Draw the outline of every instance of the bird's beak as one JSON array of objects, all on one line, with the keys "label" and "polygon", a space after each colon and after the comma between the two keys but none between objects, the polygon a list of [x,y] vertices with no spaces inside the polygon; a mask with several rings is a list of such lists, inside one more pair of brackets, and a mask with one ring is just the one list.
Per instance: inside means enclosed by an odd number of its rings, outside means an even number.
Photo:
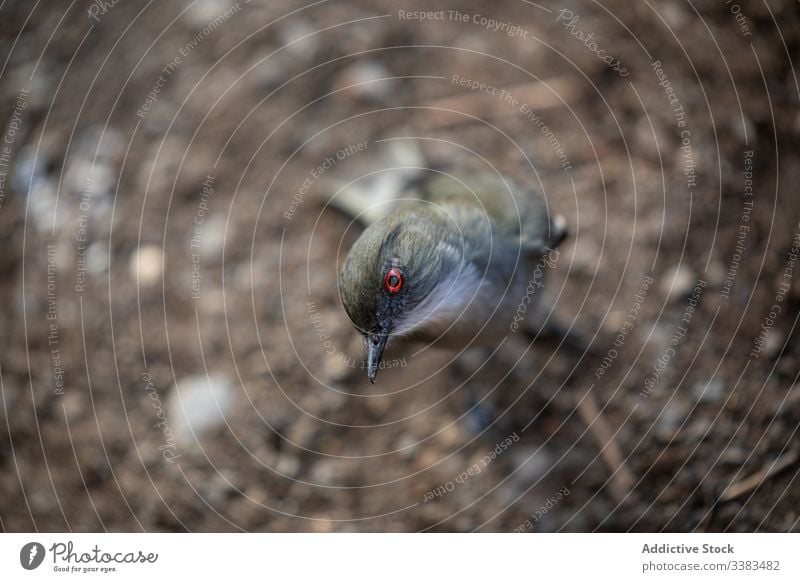
[{"label": "bird's beak", "polygon": [[368,353],[367,372],[370,382],[374,384],[381,359],[388,337],[388,333],[382,332],[377,333],[371,333],[367,334]]}]

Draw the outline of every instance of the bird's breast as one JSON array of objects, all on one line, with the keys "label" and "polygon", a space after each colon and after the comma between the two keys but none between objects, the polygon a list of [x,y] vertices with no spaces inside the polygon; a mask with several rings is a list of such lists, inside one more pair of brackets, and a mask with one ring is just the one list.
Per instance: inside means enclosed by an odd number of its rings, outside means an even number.
[{"label": "bird's breast", "polygon": [[493,273],[486,270],[482,272],[475,265],[469,264],[458,276],[443,279],[421,303],[407,313],[404,319],[395,329],[396,334],[421,343],[434,343],[439,347],[458,349],[469,346],[483,346],[495,344],[511,332],[511,324],[518,307],[522,302],[527,281],[524,270],[513,273]]}]

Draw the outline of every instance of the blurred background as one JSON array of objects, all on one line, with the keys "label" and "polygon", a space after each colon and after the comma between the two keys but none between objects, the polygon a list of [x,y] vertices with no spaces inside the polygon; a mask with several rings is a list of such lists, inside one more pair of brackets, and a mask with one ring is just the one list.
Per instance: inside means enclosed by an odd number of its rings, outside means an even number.
[{"label": "blurred background", "polygon": [[[797,252],[800,247],[798,60],[800,17],[796,1],[528,2],[317,1],[202,0],[171,2],[81,1],[56,3],[7,1],[0,4],[0,300],[0,529],[7,531],[796,531],[800,529],[797,431],[800,421]],[[495,169],[543,193],[549,206],[566,217],[572,234],[548,274],[551,312],[591,340],[593,351],[579,354],[512,334],[486,366],[484,352],[461,356],[427,350],[390,361],[373,387],[362,368],[363,346],[338,301],[337,270],[361,227],[326,203],[339,188],[380,196],[396,194],[432,169]],[[480,435],[467,423],[467,383],[476,388],[498,422]]]}]

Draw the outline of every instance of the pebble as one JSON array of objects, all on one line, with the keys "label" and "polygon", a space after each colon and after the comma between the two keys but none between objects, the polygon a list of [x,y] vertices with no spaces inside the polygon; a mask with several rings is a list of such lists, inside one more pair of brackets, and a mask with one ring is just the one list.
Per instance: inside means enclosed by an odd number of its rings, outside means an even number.
[{"label": "pebble", "polygon": [[319,486],[323,487],[336,485],[340,472],[339,465],[342,460],[328,458],[319,460],[312,465],[310,473],[310,480]]},{"label": "pebble", "polygon": [[109,264],[108,241],[103,241],[101,242],[93,242],[88,248],[86,254],[86,266],[89,273],[94,274],[99,274],[105,272],[108,268]]},{"label": "pebble", "polygon": [[592,274],[599,269],[598,264],[602,264],[601,253],[601,245],[590,235],[583,234],[575,238],[570,252],[570,256],[564,256],[561,260],[565,264],[570,265],[570,268],[585,274]]},{"label": "pebble", "polygon": [[81,201],[85,200],[86,209],[92,211],[92,198],[110,194],[115,187],[116,179],[113,168],[109,165],[99,160],[94,160],[89,155],[81,157],[71,160],[65,172],[64,184],[67,191]]},{"label": "pebble", "polygon": [[193,2],[187,15],[188,22],[194,27],[201,28],[207,25],[224,13],[226,9],[230,8],[227,2],[220,0],[197,0]]},{"label": "pebble", "polygon": [[672,440],[677,436],[681,426],[686,418],[687,408],[683,403],[680,403],[673,399],[664,406],[656,422],[655,431],[655,436],[662,442],[668,442]]},{"label": "pebble", "polygon": [[513,451],[511,459],[515,469],[512,478],[525,484],[531,484],[543,476],[553,464],[553,458],[545,447],[530,446]]},{"label": "pebble", "polygon": [[783,347],[785,340],[785,336],[783,332],[777,328],[773,327],[768,335],[764,344],[763,351],[765,357],[771,359],[779,355]]},{"label": "pebble", "polygon": [[319,47],[320,34],[318,34],[316,28],[312,26],[304,20],[298,19],[293,19],[286,23],[279,31],[280,40],[283,47],[283,51],[297,58],[301,58],[305,61],[310,61],[315,55]]},{"label": "pebble", "polygon": [[365,402],[367,406],[377,417],[382,418],[387,414],[391,407],[393,400],[391,396],[373,396],[365,399]]},{"label": "pebble", "polygon": [[351,367],[350,362],[339,352],[333,355],[324,354],[323,359],[323,376],[325,383],[330,384],[340,382],[346,379],[353,373],[355,368]]},{"label": "pebble", "polygon": [[282,454],[279,458],[274,468],[279,473],[288,477],[296,477],[299,472],[301,465],[299,460],[296,456],[288,454]]},{"label": "pebble", "polygon": [[661,289],[669,302],[676,302],[686,298],[691,294],[696,282],[696,278],[694,273],[689,267],[684,264],[678,264],[667,269],[663,274],[661,278]]},{"label": "pebble", "polygon": [[389,78],[393,75],[382,63],[375,61],[363,61],[353,64],[342,71],[336,84],[337,89],[346,89],[346,93],[360,99],[379,102],[384,101],[391,96],[395,88],[395,80]]},{"label": "pebble", "polygon": [[169,399],[167,417],[176,437],[179,441],[190,442],[199,438],[205,433],[223,424],[232,407],[234,396],[233,384],[227,377],[219,375],[197,375],[180,379],[172,391]]},{"label": "pebble", "polygon": [[254,70],[253,68],[252,79],[257,89],[269,91],[282,85],[291,75],[287,74],[288,65],[287,61],[291,58],[278,51],[265,60],[263,55],[258,55],[257,60],[253,62]]},{"label": "pebble", "polygon": [[753,143],[758,137],[756,125],[754,123],[747,115],[742,114],[731,117],[731,126],[735,135],[738,137],[743,144]]},{"label": "pebble", "polygon": [[667,26],[672,29],[681,29],[685,24],[691,20],[691,17],[680,3],[674,2],[665,2],[662,6],[662,14],[664,19],[667,23]]},{"label": "pebble", "polygon": [[200,250],[201,260],[208,260],[217,261],[222,257],[223,247],[226,235],[226,223],[227,217],[217,215],[208,219],[199,226],[200,236]]},{"label": "pebble", "polygon": [[142,245],[131,256],[129,268],[130,274],[133,279],[143,286],[147,286],[157,282],[161,279],[163,272],[163,263],[164,257],[162,247],[155,245]]},{"label": "pebble", "polygon": [[443,449],[449,449],[457,447],[465,442],[467,438],[462,429],[462,423],[443,418],[442,423],[449,423],[449,425],[441,431],[437,437],[437,440],[441,445]]},{"label": "pebble", "polygon": [[695,383],[692,387],[692,392],[696,399],[701,403],[715,403],[720,401],[725,392],[725,383],[721,377],[714,377],[706,383],[702,382]]},{"label": "pebble", "polygon": [[409,460],[414,458],[419,453],[418,441],[411,433],[403,433],[394,443],[393,447],[401,458]]}]

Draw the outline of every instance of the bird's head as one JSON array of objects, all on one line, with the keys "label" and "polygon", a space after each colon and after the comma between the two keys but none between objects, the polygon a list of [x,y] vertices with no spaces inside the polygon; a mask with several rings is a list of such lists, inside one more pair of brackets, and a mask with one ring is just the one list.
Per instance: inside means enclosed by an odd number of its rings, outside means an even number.
[{"label": "bird's head", "polygon": [[345,310],[355,326],[364,336],[367,342],[367,371],[370,381],[374,383],[384,349],[390,338],[410,334],[430,317],[436,307],[438,291],[447,286],[447,280],[457,275],[462,266],[461,253],[454,247],[444,242],[447,218],[426,222],[423,227],[413,214],[395,214],[369,226],[353,246],[344,263],[340,278],[340,293]]}]

